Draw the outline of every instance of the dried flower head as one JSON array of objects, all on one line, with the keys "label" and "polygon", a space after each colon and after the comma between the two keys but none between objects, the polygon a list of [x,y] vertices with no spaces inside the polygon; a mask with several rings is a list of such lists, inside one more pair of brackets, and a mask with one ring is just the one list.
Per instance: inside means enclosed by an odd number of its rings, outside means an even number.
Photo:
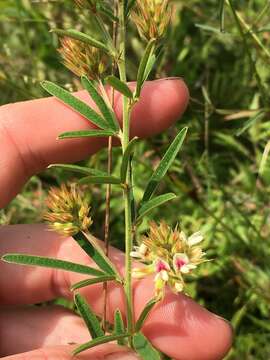
[{"label": "dried flower head", "polygon": [[61,46],[58,50],[62,57],[64,65],[75,74],[78,76],[86,75],[89,79],[99,79],[106,70],[106,57],[101,51],[101,50],[84,43],[78,40],[76,40],[66,37],[65,37],[60,40],[61,42]]},{"label": "dried flower head", "polygon": [[142,37],[148,40],[153,39],[158,39],[162,38],[165,33],[169,23],[171,15],[171,8],[169,4],[169,0],[137,0],[131,15],[133,20],[136,25],[139,32]]},{"label": "dried flower head", "polygon": [[48,209],[43,218],[49,223],[50,228],[64,235],[70,236],[74,235],[80,231],[86,231],[92,225],[92,220],[89,214],[90,208],[87,202],[83,197],[82,191],[75,185],[68,186],[64,184],[59,188],[53,187],[49,192],[46,202]]},{"label": "dried flower head", "polygon": [[158,299],[164,296],[165,285],[169,285],[172,290],[177,293],[183,291],[185,285],[183,275],[188,274],[204,261],[204,253],[198,244],[203,240],[202,234],[197,232],[187,238],[183,231],[179,231],[178,228],[172,229],[163,221],[159,225],[154,222],[150,223],[150,231],[148,236],[143,236],[140,246],[135,247],[135,251],[131,252],[131,256],[145,264],[145,266],[140,268],[133,269],[133,277],[137,278],[141,278],[151,274],[155,273],[155,292]]}]

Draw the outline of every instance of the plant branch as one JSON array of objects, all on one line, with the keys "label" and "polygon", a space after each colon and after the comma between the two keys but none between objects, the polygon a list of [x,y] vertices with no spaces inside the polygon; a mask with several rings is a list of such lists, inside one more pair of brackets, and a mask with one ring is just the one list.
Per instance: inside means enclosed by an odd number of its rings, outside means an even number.
[{"label": "plant branch", "polygon": [[[111,191],[111,184],[107,184],[106,189],[106,202],[105,219],[104,232],[105,252],[106,256],[109,256],[110,229],[110,213]],[[107,294],[108,296],[107,282],[104,282],[103,287],[104,292],[103,317],[103,327],[105,333],[106,331],[106,325],[107,303]],[[111,175],[112,167],[112,135],[108,139],[108,156],[107,171],[109,175]],[[113,45],[116,49],[117,35],[117,23],[113,21],[112,35],[113,33]],[[114,107],[114,89],[112,86],[110,96],[110,102],[113,109]],[[117,15],[117,2],[118,1],[114,0],[113,4],[114,6],[114,15]],[[116,74],[115,73],[116,68],[115,70],[116,64],[113,60],[112,69],[112,75]]]},{"label": "plant branch", "polygon": [[[133,245],[132,236],[132,221],[131,202],[132,196],[130,182],[130,175],[126,176],[125,186],[123,194],[124,195],[125,217],[125,287],[127,314],[127,331],[132,334],[134,329],[133,312],[132,283],[131,270],[131,260],[130,253],[132,250]],[[119,49],[120,57],[118,63],[119,72],[121,81],[126,82],[126,50],[125,45],[126,37],[125,4],[124,0],[119,0],[119,39],[120,37]],[[123,96],[123,123],[122,146],[122,151],[124,153],[128,145],[130,137],[129,129],[130,125],[130,121],[131,105],[127,97]],[[129,340],[131,347],[133,341]],[[129,170],[126,174],[130,174]]]}]

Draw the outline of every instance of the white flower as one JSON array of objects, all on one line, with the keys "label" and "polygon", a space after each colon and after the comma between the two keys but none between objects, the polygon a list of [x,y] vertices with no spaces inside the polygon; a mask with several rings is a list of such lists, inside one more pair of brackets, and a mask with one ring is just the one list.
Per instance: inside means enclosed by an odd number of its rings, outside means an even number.
[{"label": "white flower", "polygon": [[143,242],[140,246],[136,246],[134,247],[135,251],[130,252],[130,256],[135,258],[144,259],[147,253],[148,249],[148,248]]},{"label": "white flower", "polygon": [[176,292],[177,293],[182,292],[184,287],[183,282],[175,282],[174,287],[174,288]]},{"label": "white flower", "polygon": [[187,242],[189,246],[193,246],[201,242],[202,240],[203,242],[203,236],[201,232],[199,231],[197,232],[196,232],[189,237],[188,236]]}]

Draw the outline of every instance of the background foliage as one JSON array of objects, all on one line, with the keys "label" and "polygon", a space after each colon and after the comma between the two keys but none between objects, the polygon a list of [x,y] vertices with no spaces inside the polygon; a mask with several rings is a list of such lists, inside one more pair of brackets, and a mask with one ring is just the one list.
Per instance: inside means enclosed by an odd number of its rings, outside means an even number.
[{"label": "background foliage", "polygon": [[[167,38],[165,48],[151,77],[182,76],[189,86],[191,94],[190,106],[183,119],[166,133],[144,142],[136,157],[137,165],[135,170],[136,196],[142,196],[141,186],[150,176],[151,164],[155,164],[180,127],[189,126],[189,134],[183,150],[162,186],[166,192],[175,192],[179,198],[155,212],[155,220],[164,219],[173,224],[179,221],[188,233],[202,228],[205,233],[209,257],[216,260],[202,267],[198,276],[192,279],[189,288],[191,295],[207,308],[232,321],[236,336],[234,346],[227,359],[266,359],[270,357],[270,303],[270,226],[269,188],[270,180],[269,152],[270,148],[269,102],[270,92],[270,2],[266,0],[240,0],[233,2],[238,12],[234,15],[228,2],[209,0],[176,0],[172,26]],[[75,7],[73,1],[19,0],[0,0],[0,104],[40,97],[45,95],[38,82],[45,79],[54,81],[71,89],[77,89],[80,83],[61,64],[57,51],[58,43],[57,37],[48,32],[51,27],[75,27],[85,30],[91,26],[91,20]],[[32,178],[21,193],[0,215],[0,224],[28,223],[41,221],[44,198],[50,186],[74,179],[74,175],[53,169]],[[101,226],[104,215],[104,193],[100,188],[92,187],[88,195],[91,199],[96,220],[94,227],[95,235],[103,237]],[[115,193],[112,202],[112,242],[122,249],[123,228],[120,215],[123,209],[118,199],[121,194]],[[129,79],[134,79],[134,64],[138,63],[144,45],[139,41],[135,30],[130,28]],[[101,152],[90,159],[91,165],[105,166],[106,152]],[[220,31],[223,2],[224,6],[224,32]],[[147,218],[139,229],[143,232],[147,229]],[[116,160],[115,169],[120,168]]]}]

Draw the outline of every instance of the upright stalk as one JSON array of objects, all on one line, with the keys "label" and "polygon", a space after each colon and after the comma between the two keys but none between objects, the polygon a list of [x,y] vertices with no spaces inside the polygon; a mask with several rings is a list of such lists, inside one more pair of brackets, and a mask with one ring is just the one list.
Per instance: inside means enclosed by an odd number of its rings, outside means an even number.
[{"label": "upright stalk", "polygon": [[[105,248],[105,252],[106,256],[109,256],[110,229],[110,214],[111,192],[111,184],[107,184],[106,189],[106,200],[105,223],[104,236]],[[103,287],[104,293],[103,314],[103,329],[106,334],[107,329],[106,327],[107,323],[106,319],[107,311],[108,286],[107,282],[104,282]],[[111,135],[108,139],[108,155],[107,172],[110,176],[112,169],[112,139]],[[116,22],[113,22],[112,31],[113,46],[116,48],[117,44],[116,45],[117,39],[117,26]],[[113,109],[114,107],[114,89],[112,86],[110,93],[110,102]],[[117,16],[117,0],[114,0],[113,3],[114,15]],[[117,62],[113,61],[112,68],[112,75],[116,74],[115,73],[116,67],[116,63]]]},{"label": "upright stalk", "polygon": [[[132,266],[130,254],[133,246],[132,235],[131,198],[130,176],[128,175],[126,177],[125,187],[123,193],[124,197],[125,215],[125,282],[124,287],[126,296],[127,318],[127,328],[129,333],[133,334],[133,304],[132,287],[131,266]],[[119,73],[121,81],[126,82],[126,49],[125,45],[126,37],[125,8],[123,0],[119,0],[119,48],[120,58],[118,62]],[[129,101],[127,97],[123,96],[123,122],[122,145],[122,150],[124,154],[129,142],[130,136],[129,130],[130,126],[130,115],[131,109]],[[127,174],[130,174],[128,170]]]}]

